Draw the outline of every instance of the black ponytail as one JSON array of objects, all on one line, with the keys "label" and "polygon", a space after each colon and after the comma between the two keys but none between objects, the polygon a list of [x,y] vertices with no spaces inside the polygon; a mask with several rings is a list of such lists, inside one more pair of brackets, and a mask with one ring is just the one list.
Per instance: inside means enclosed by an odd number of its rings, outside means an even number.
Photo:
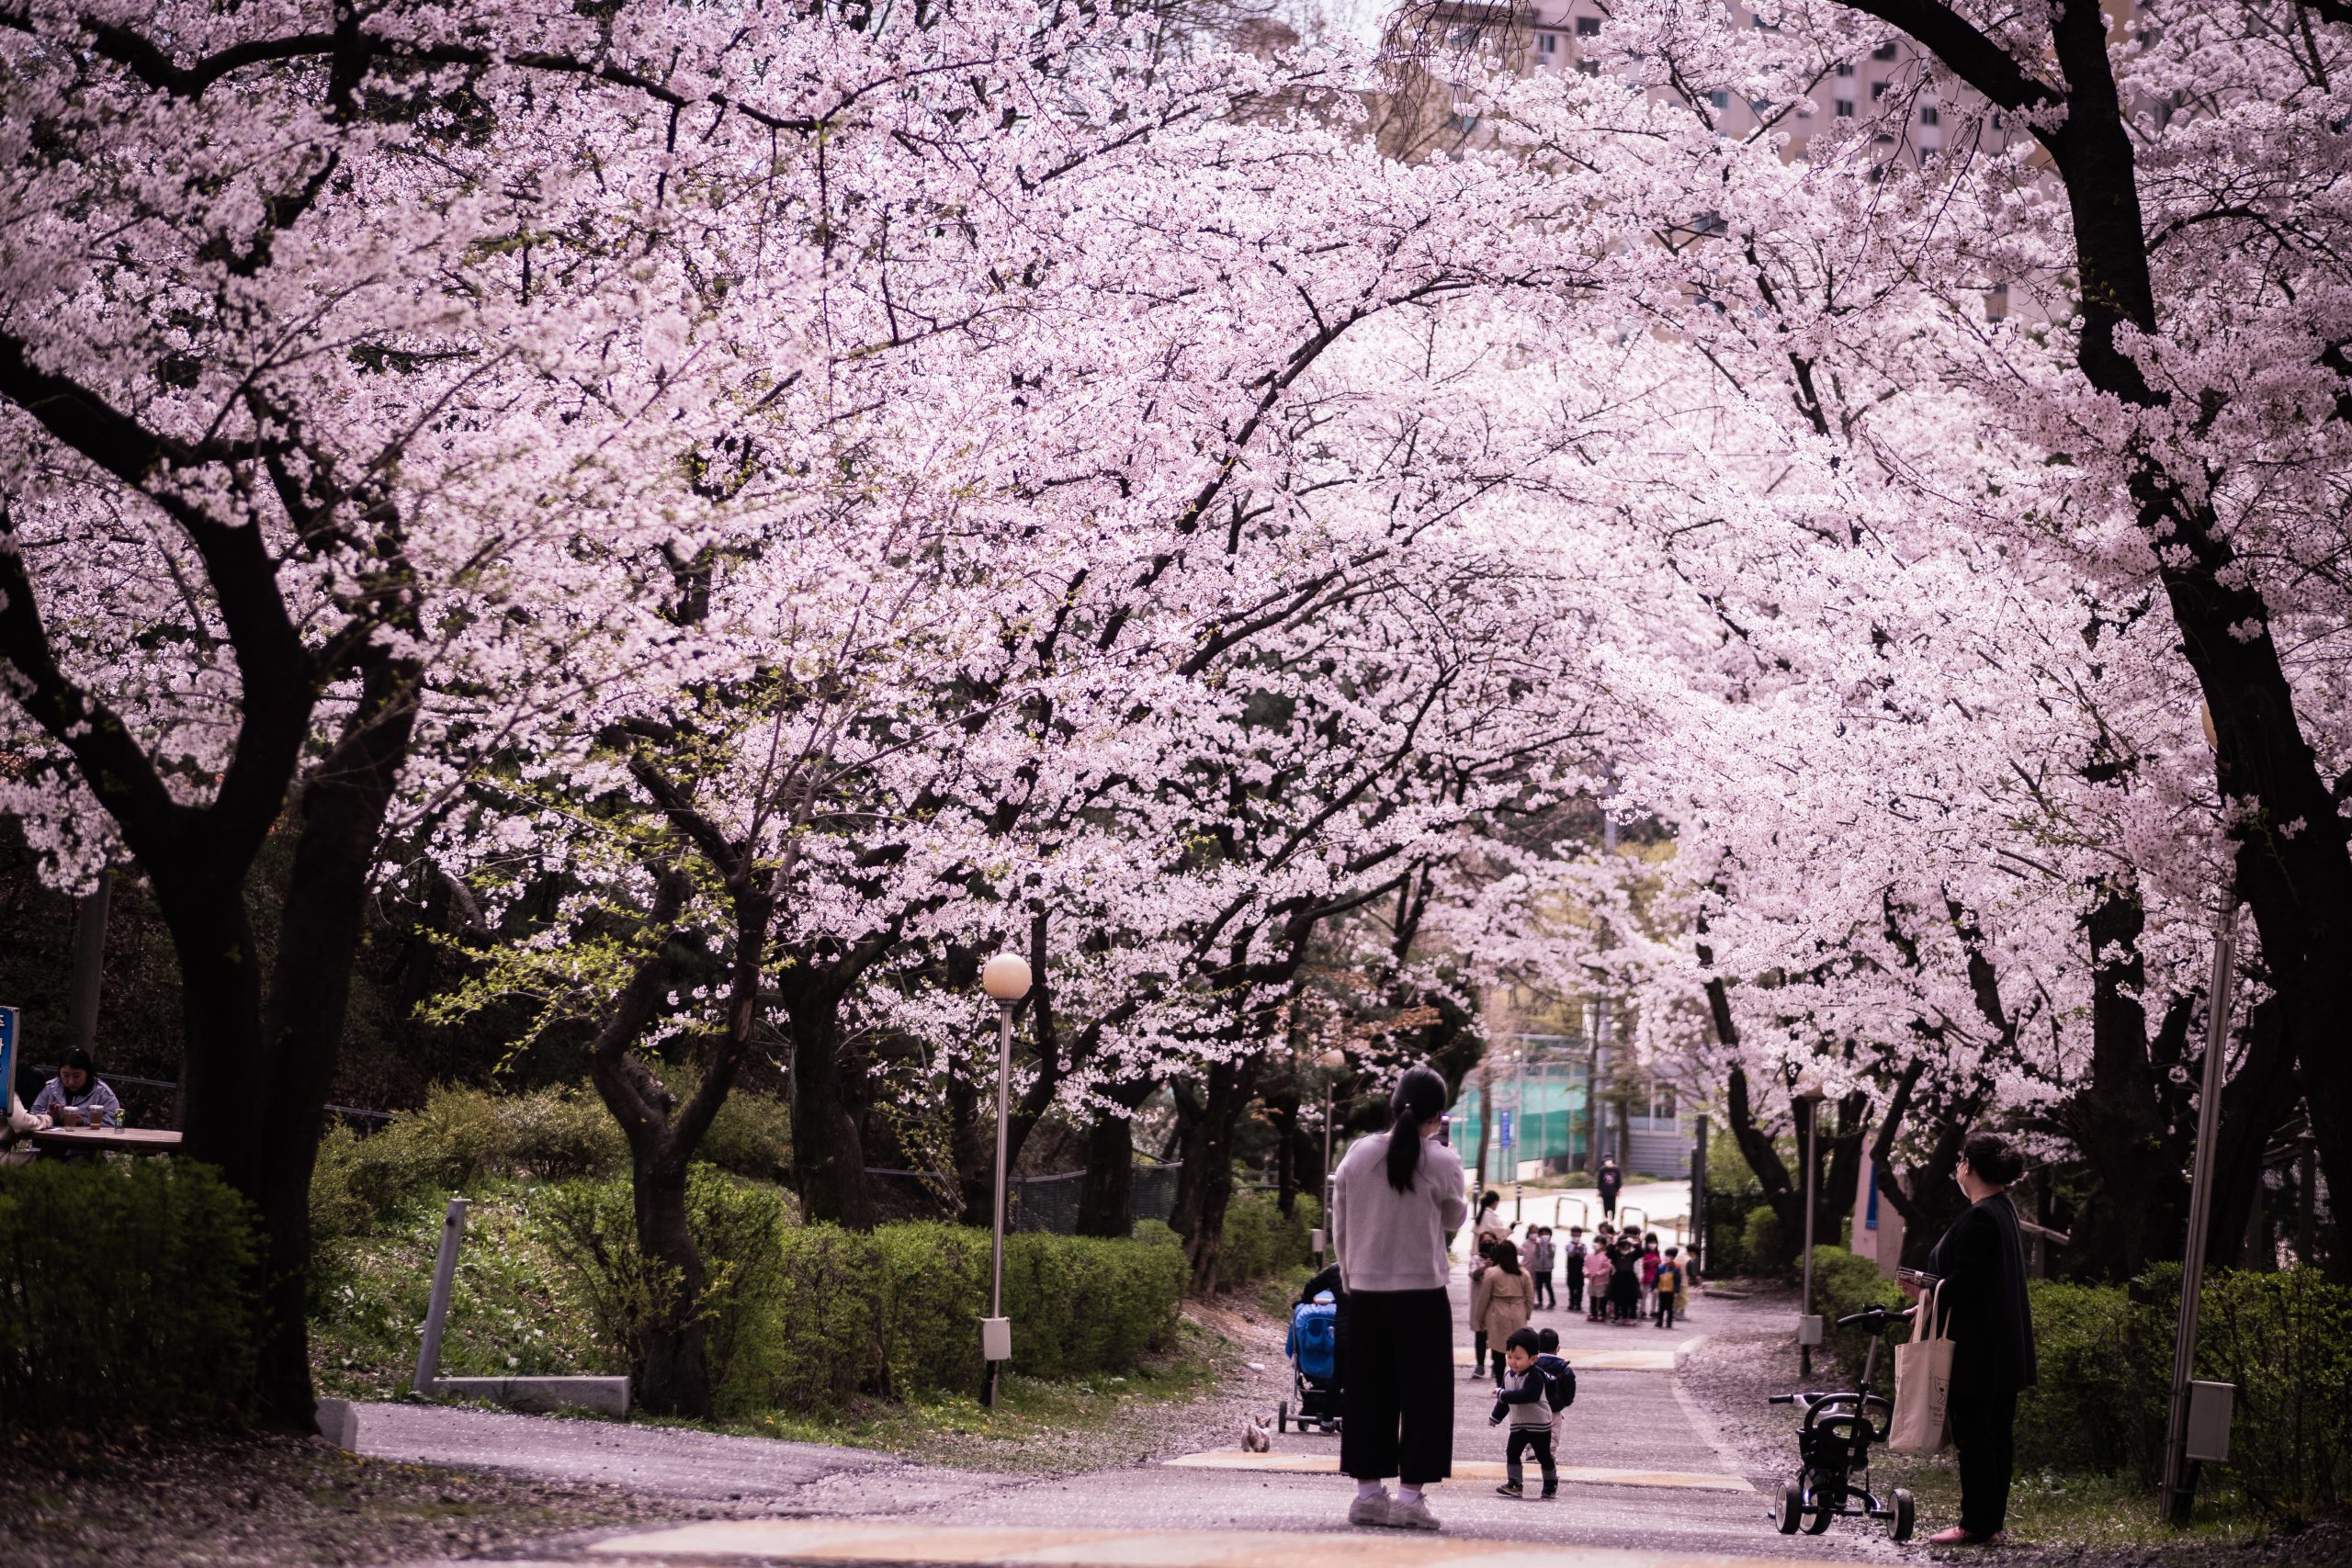
[{"label": "black ponytail", "polygon": [[1400,1192],[1411,1190],[1422,1157],[1421,1126],[1442,1114],[1448,1099],[1444,1077],[1425,1064],[1408,1068],[1400,1077],[1391,1096],[1392,1123],[1386,1156],[1386,1175],[1392,1188]]}]

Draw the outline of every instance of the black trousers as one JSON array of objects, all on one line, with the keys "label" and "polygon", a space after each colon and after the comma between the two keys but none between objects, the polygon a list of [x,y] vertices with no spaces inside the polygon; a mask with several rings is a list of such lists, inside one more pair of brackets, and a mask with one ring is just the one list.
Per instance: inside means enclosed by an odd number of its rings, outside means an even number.
[{"label": "black trousers", "polygon": [[1532,1427],[1514,1425],[1509,1428],[1506,1457],[1507,1481],[1514,1486],[1523,1484],[1522,1454],[1532,1448],[1542,1474],[1544,1493],[1553,1494],[1557,1488],[1557,1474],[1550,1427]]},{"label": "black trousers", "polygon": [[1676,1297],[1672,1294],[1661,1292],[1657,1297],[1658,1326],[1671,1328],[1676,1308]]},{"label": "black trousers", "polygon": [[1341,1471],[1360,1482],[1398,1477],[1406,1486],[1422,1486],[1450,1476],[1453,1424],[1453,1309],[1448,1292],[1443,1288],[1411,1292],[1353,1292],[1349,1294],[1347,1374],[1342,1388]]},{"label": "black trousers", "polygon": [[2018,1391],[1955,1378],[1951,1389],[1949,1409],[1951,1433],[1958,1451],[1962,1496],[1960,1527],[1973,1535],[1988,1535],[2002,1529],[2014,1471],[2014,1428]]},{"label": "black trousers", "polygon": [[1571,1264],[1566,1270],[1566,1283],[1568,1293],[1568,1310],[1579,1310],[1583,1307],[1584,1287],[1584,1278],[1580,1265]]},{"label": "black trousers", "polygon": [[1556,1308],[1557,1301],[1553,1270],[1535,1271],[1532,1277],[1535,1306],[1548,1306]]}]

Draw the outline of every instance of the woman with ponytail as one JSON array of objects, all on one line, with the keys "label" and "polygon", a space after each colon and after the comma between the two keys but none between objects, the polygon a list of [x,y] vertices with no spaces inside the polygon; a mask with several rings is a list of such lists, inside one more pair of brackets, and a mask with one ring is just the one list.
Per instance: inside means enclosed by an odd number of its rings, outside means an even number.
[{"label": "woman with ponytail", "polygon": [[[1450,1475],[1453,1424],[1453,1309],[1447,1287],[1450,1239],[1467,1219],[1464,1176],[1458,1155],[1436,1140],[1449,1099],[1445,1079],[1427,1065],[1403,1072],[1392,1094],[1392,1128],[1353,1144],[1334,1174],[1331,1232],[1348,1303],[1349,1360],[1342,1390],[1341,1471],[1359,1483],[1349,1522],[1429,1530],[1439,1528],[1423,1497],[1424,1489]],[[1384,1483],[1393,1475],[1401,1484],[1393,1499]]]}]

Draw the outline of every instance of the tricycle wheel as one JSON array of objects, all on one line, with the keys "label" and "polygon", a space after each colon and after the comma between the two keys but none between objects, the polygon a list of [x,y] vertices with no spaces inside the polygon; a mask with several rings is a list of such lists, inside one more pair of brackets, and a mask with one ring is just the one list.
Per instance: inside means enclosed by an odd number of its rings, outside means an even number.
[{"label": "tricycle wheel", "polygon": [[1896,1488],[1892,1494],[1892,1539],[1897,1542],[1907,1541],[1913,1534],[1915,1522],[1915,1508],[1913,1497],[1906,1489]]},{"label": "tricycle wheel", "polygon": [[1284,1432],[1287,1428],[1289,1406],[1286,1401],[1278,1404],[1277,1427],[1278,1432]]},{"label": "tricycle wheel", "polygon": [[1811,1498],[1804,1528],[1805,1533],[1817,1536],[1825,1533],[1839,1510],[1834,1506],[1827,1494],[1815,1492]]},{"label": "tricycle wheel", "polygon": [[1796,1483],[1785,1483],[1781,1488],[1775,1516],[1775,1522],[1779,1532],[1787,1535],[1795,1534],[1803,1519],[1804,1502],[1803,1492]]}]

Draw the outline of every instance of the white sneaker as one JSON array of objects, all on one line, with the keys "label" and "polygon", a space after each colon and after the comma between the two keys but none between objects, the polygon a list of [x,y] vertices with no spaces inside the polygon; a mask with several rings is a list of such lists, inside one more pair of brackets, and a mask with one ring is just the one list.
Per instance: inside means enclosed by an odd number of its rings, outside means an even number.
[{"label": "white sneaker", "polygon": [[1351,1525],[1385,1527],[1390,1523],[1390,1511],[1393,1506],[1392,1497],[1385,1490],[1375,1495],[1357,1497],[1351,1501],[1348,1513],[1348,1521]]},{"label": "white sneaker", "polygon": [[1399,1498],[1390,1500],[1386,1511],[1386,1524],[1392,1528],[1436,1531],[1442,1529],[1441,1524],[1430,1512],[1425,1497],[1408,1502]]}]

